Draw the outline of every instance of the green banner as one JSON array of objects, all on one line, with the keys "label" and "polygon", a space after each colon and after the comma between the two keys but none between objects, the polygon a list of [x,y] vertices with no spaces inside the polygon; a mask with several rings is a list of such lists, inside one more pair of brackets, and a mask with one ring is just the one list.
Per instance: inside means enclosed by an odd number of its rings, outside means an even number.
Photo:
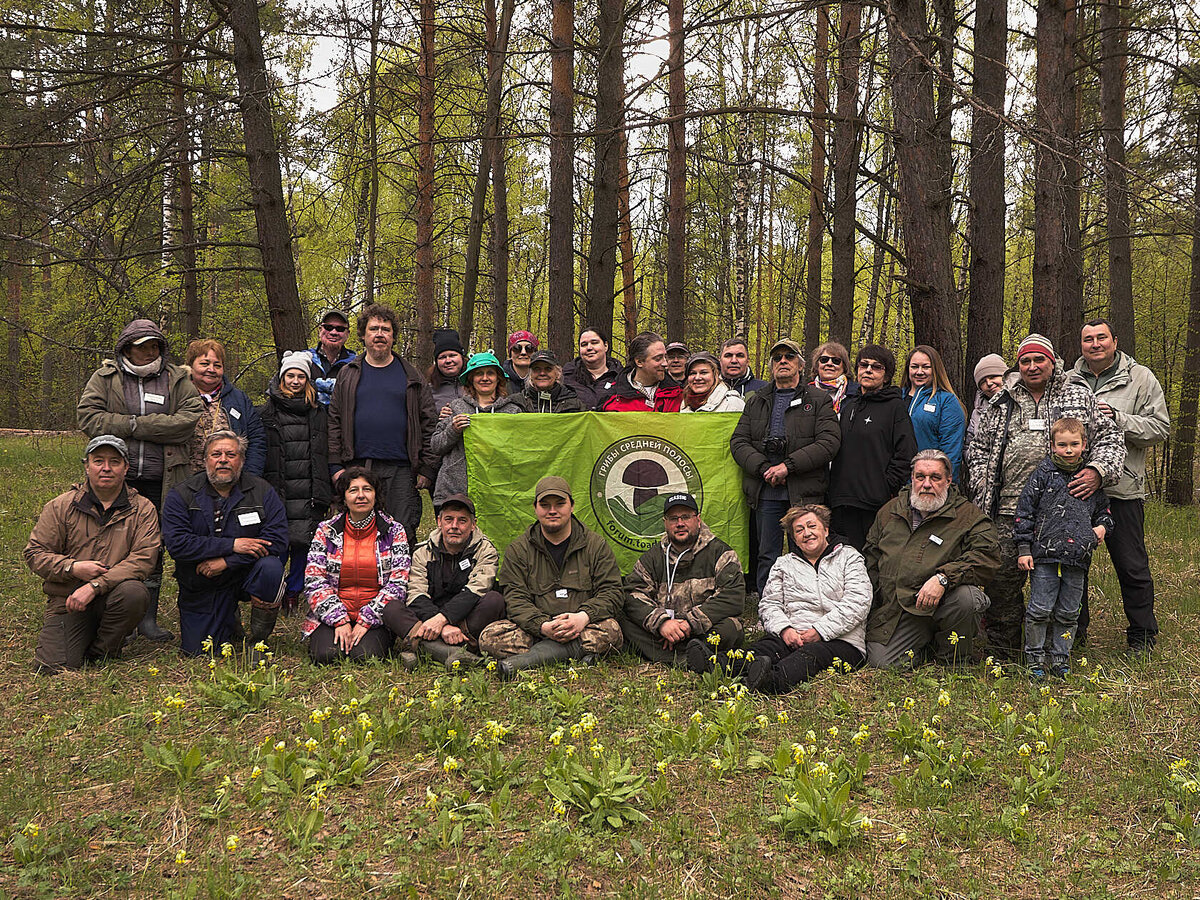
[{"label": "green banner", "polygon": [[624,572],[663,535],[663,501],[671,493],[685,490],[697,497],[702,517],[715,534],[734,547],[745,565],[748,552],[748,512],[741,487],[742,473],[729,452],[729,439],[739,419],[739,413],[586,413],[566,414],[473,415],[464,434],[469,490],[478,511],[478,524],[501,551],[534,521],[533,491],[537,481],[548,474],[563,477],[571,484],[576,518],[606,536]]}]

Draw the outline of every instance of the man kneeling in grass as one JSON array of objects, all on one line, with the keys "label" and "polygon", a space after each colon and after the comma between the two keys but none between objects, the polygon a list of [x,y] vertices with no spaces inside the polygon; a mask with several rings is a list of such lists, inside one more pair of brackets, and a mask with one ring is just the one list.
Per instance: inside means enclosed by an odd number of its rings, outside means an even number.
[{"label": "man kneeling in grass", "polygon": [[716,537],[700,517],[697,500],[689,493],[677,493],[667,496],[664,508],[665,534],[659,543],[643,554],[627,578],[624,614],[620,622],[626,639],[648,660],[679,666],[685,663],[693,672],[707,672],[713,648],[705,641],[709,635],[717,635],[717,652],[727,652],[741,644],[744,629],[739,619],[745,604],[745,587],[738,555],[727,543]]},{"label": "man kneeling in grass", "polygon": [[497,671],[500,678],[514,678],[519,670],[542,666],[557,660],[580,660],[621,648],[624,639],[616,617],[622,605],[621,576],[614,553],[602,536],[587,529],[573,514],[573,501],[569,484],[562,477],[546,476],[536,484],[534,506],[537,521],[507,547],[498,577],[503,589],[508,616],[485,627],[478,640],[481,650],[501,660]]},{"label": "man kneeling in grass", "polygon": [[23,554],[27,564],[42,579],[47,605],[35,655],[35,670],[48,674],[119,656],[125,636],[132,632],[144,614],[151,597],[143,581],[153,570],[161,549],[161,536],[155,504],[125,483],[128,466],[126,442],[111,435],[98,435],[87,444],[84,457],[86,481],[48,502],[41,512]]}]

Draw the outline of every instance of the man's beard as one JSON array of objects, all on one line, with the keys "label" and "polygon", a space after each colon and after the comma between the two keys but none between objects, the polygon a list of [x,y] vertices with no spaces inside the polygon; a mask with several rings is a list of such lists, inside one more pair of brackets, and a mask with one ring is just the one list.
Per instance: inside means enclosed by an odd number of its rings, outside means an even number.
[{"label": "man's beard", "polygon": [[215,487],[220,487],[230,485],[237,482],[240,475],[240,470],[236,469],[230,470],[214,470],[206,472],[209,482]]},{"label": "man's beard", "polygon": [[924,514],[935,512],[943,507],[947,501],[949,488],[948,487],[944,490],[936,493],[932,496],[915,494],[910,494],[910,504],[912,508]]}]

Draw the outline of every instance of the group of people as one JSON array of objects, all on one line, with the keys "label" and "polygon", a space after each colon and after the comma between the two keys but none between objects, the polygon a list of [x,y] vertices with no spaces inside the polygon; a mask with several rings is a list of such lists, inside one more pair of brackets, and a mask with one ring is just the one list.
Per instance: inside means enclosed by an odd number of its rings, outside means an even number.
[{"label": "group of people", "polygon": [[[182,651],[198,655],[208,640],[262,646],[282,609],[307,601],[303,632],[314,663],[400,654],[407,666],[422,652],[449,666],[477,665],[490,655],[502,677],[555,660],[589,658],[628,645],[645,658],[702,672],[722,664],[756,690],[783,691],[840,661],[846,669],[971,659],[982,622],[993,657],[1025,661],[1033,678],[1068,674],[1071,648],[1087,627],[1086,576],[1092,550],[1106,543],[1121,585],[1132,651],[1152,649],[1158,632],[1143,526],[1144,452],[1170,430],[1165,401],[1154,374],[1120,351],[1110,322],[1093,319],[1082,328],[1080,361],[1066,371],[1048,340],[1034,333],[1021,342],[1011,369],[998,354],[979,360],[972,413],[958,399],[937,349],[922,344],[909,353],[897,388],[895,356],[884,346],[866,344],[854,358],[836,341],[815,348],[808,372],[801,346],[785,337],[770,347],[768,380],[752,376],[745,340],[730,339],[713,355],[645,332],[630,343],[628,364],[618,367],[600,328],[583,329],[577,358],[563,365],[526,330],[510,335],[506,361],[491,352],[467,354],[454,331],[436,333],[433,365],[426,374],[393,350],[400,322],[389,308],[372,304],[358,315],[359,354],[346,349],[351,318],[337,309],[322,314],[318,346],[285,354],[259,409],[224,376],[224,348],[214,340],[192,341],[182,367],[170,362],[165,334],[147,319],[130,322],[79,400],[79,424],[90,439],[84,454],[85,481],[46,505],[26,547],[26,562],[43,579],[48,601],[35,662],[45,672],[117,655],[133,634],[170,641],[156,619],[164,546],[176,564]],[[572,485],[553,475],[540,479],[531,498],[534,522],[500,554],[479,528],[467,481],[462,434],[479,413],[738,412],[730,446],[753,517],[751,566],[705,524],[696,497],[678,492],[664,499],[663,536],[623,579],[608,543],[573,515]],[[762,637],[744,650],[746,594],[755,592]],[[416,541],[424,489],[432,492],[437,523],[425,540]],[[1033,573],[1028,610],[1022,587]]]}]

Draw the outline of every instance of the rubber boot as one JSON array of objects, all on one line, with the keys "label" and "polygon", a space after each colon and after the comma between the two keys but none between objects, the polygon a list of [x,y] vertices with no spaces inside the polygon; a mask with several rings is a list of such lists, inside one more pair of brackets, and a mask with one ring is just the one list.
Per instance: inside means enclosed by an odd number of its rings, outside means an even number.
[{"label": "rubber boot", "polygon": [[497,668],[497,674],[503,680],[512,680],[520,670],[540,667],[553,662],[584,658],[585,654],[579,638],[564,644],[547,638],[536,643],[527,651],[513,656],[500,662]]},{"label": "rubber boot", "polygon": [[469,649],[466,645],[460,645],[454,649],[445,662],[445,666],[448,671],[453,673],[457,670],[461,671],[483,665],[484,661],[483,657]]},{"label": "rubber boot", "polygon": [[260,651],[255,649],[260,642],[264,643],[273,631],[279,614],[278,608],[268,609],[251,606],[250,617],[250,630],[245,642],[250,646],[250,660],[255,664],[266,656]]},{"label": "rubber boot", "polygon": [[159,591],[151,591],[150,599],[144,615],[137,627],[137,632],[152,642],[165,642],[173,640],[174,634],[160,627],[157,621],[157,616],[159,604]]},{"label": "rubber boot", "polygon": [[450,657],[455,651],[455,648],[439,639],[434,640],[423,640],[419,641],[417,649],[421,652],[430,656],[437,662],[444,665]]}]

